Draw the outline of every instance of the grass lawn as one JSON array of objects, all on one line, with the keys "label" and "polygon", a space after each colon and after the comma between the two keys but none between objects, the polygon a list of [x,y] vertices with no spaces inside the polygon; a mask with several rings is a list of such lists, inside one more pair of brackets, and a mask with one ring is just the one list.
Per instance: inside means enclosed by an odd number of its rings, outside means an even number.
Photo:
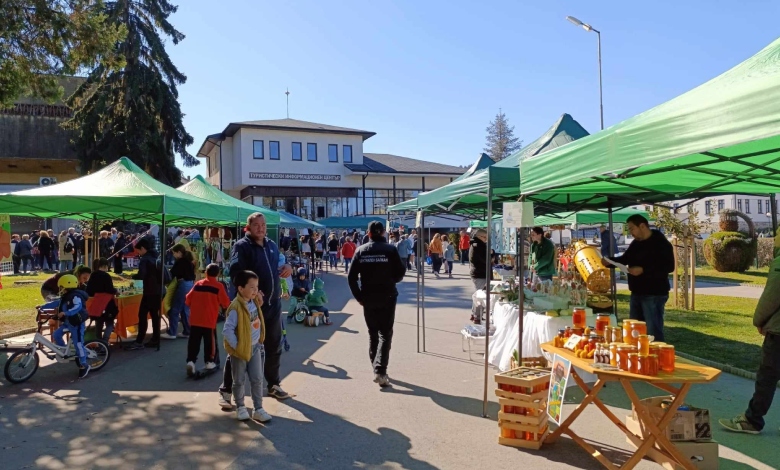
[{"label": "grass lawn", "polygon": [[[766,283],[769,267],[757,268],[753,268],[743,273],[736,273],[730,272],[722,273],[715,270],[714,268],[708,266],[706,267],[697,267],[695,273],[697,281],[709,281],[754,284],[764,286]],[[681,277],[682,274],[682,267],[678,272]]]},{"label": "grass lawn", "polygon": [[[44,281],[50,278],[53,274],[38,274],[34,275],[4,276],[2,280],[3,288],[0,292],[0,335],[22,330],[36,326],[35,319],[35,306],[45,303],[40,294],[40,288]],[[115,288],[129,281],[113,274]],[[34,281],[34,284],[15,284],[15,281]],[[136,271],[125,270],[123,274],[131,274]]]},{"label": "grass lawn", "polygon": [[[730,365],[753,372],[757,370],[760,358],[760,349],[763,339],[752,324],[752,319],[757,300],[736,297],[697,295],[696,300],[697,311],[693,312],[673,309],[671,303],[667,303],[665,314],[665,327],[666,341],[675,345],[677,350],[702,358]],[[618,291],[618,306],[620,318],[627,318],[629,310],[629,293],[625,291]]]}]

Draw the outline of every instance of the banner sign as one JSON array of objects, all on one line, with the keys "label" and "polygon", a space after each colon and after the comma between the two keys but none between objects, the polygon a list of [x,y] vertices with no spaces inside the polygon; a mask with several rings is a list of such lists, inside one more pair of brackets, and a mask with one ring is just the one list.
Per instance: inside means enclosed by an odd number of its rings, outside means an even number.
[{"label": "banner sign", "polygon": [[505,228],[509,228],[534,227],[534,214],[533,203],[527,201],[525,202],[511,202],[503,204],[503,224]]},{"label": "banner sign", "polygon": [[8,262],[12,261],[11,244],[11,239],[10,216],[7,214],[0,214],[0,262]]},{"label": "banner sign", "polygon": [[249,172],[249,179],[269,179],[276,180],[274,179],[296,180],[319,181],[341,181],[341,175],[313,174],[276,173],[254,172]]},{"label": "banner sign", "polygon": [[571,367],[571,362],[564,358],[556,354],[552,364],[552,368],[547,405],[547,414],[554,422],[560,425],[563,417],[563,406],[566,389]]}]

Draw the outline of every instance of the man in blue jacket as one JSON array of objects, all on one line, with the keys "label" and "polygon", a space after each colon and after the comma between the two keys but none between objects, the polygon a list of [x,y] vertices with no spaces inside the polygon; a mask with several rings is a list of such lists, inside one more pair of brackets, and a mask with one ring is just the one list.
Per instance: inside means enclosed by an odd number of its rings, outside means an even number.
[{"label": "man in blue jacket", "polygon": [[[232,249],[229,273],[232,281],[240,271],[249,270],[258,275],[259,295],[263,296],[262,313],[264,318],[266,330],[264,345],[266,355],[264,373],[269,395],[281,400],[289,398],[289,394],[280,387],[280,367],[282,328],[282,319],[280,278],[289,277],[292,273],[292,267],[286,264],[279,268],[279,250],[275,242],[267,237],[267,224],[263,214],[258,212],[248,216],[245,236],[236,242]],[[232,370],[228,356],[225,366],[222,384],[220,388],[220,406],[226,409],[233,408],[230,401],[232,392]]]}]

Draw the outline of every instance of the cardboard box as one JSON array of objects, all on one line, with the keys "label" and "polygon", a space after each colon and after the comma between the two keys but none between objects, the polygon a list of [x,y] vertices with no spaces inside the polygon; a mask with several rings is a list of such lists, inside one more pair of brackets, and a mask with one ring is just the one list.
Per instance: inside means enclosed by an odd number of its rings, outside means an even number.
[{"label": "cardboard box", "polygon": [[[666,429],[666,435],[669,440],[674,442],[681,441],[687,441],[708,440],[712,438],[709,410],[691,407],[689,411],[682,411],[678,410],[670,423]],[[647,406],[651,415],[657,421],[661,419],[666,410],[661,408],[661,403],[665,400],[670,400],[668,396],[647,398],[641,401]],[[636,409],[632,405],[632,415],[634,420],[638,420]]]},{"label": "cardboard box", "polygon": [[[689,442],[675,442],[674,445],[682,454],[689,458],[691,462],[697,469],[704,470],[719,470],[719,444],[715,441],[711,441]],[[660,448],[656,443],[654,448],[646,455],[663,466],[666,470],[682,470],[681,466],[671,461],[659,452]],[[642,436],[640,424],[631,416],[626,416],[626,425],[628,430],[638,436]],[[631,439],[627,438],[627,442],[636,448],[636,446]]]}]

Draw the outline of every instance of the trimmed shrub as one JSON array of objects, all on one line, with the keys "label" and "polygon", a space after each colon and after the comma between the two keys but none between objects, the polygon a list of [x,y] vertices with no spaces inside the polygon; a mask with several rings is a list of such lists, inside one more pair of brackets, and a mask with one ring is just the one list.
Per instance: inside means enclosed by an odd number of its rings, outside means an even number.
[{"label": "trimmed shrub", "polygon": [[718,232],[712,234],[704,243],[704,255],[708,263],[715,269],[720,272],[744,272],[752,266],[757,252],[757,240],[747,235],[737,232]]}]

